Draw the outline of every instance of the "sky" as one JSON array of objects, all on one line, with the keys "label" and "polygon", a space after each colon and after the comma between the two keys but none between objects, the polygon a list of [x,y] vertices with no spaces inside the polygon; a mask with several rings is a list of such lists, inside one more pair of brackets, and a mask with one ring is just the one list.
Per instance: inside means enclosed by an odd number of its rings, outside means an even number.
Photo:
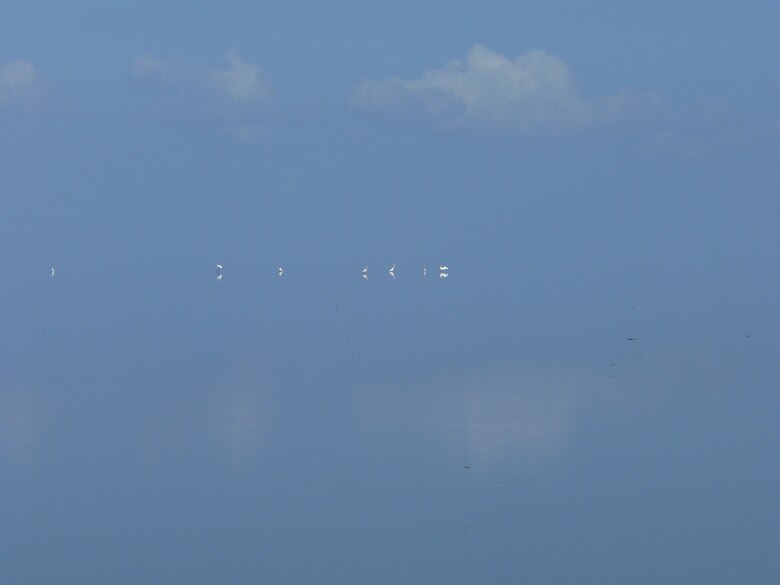
[{"label": "sky", "polygon": [[[779,473],[773,459],[778,371],[780,174],[780,9],[772,2],[349,2],[282,2],[0,2],[0,250],[0,489],[11,503],[0,518],[0,575],[18,583],[99,583],[120,574],[129,582],[252,582],[314,582],[323,574],[334,582],[574,582],[774,582],[780,567],[766,550],[777,535]],[[50,569],[27,562],[42,550]],[[436,276],[442,262],[451,268],[447,280]],[[215,281],[216,262],[224,265],[224,280]]]}]

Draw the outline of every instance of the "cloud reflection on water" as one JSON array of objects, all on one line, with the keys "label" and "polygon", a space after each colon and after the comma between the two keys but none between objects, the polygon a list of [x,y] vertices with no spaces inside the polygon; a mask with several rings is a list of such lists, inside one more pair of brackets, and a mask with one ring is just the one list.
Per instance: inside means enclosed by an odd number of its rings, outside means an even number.
[{"label": "cloud reflection on water", "polygon": [[145,459],[155,459],[160,456],[175,456],[185,452],[217,450],[235,468],[251,464],[268,430],[270,423],[270,397],[271,379],[256,356],[244,356],[224,369],[217,368],[212,378],[201,385],[191,389],[186,400],[179,396],[171,396],[160,401],[155,408],[147,407],[142,410],[138,428],[138,448]]},{"label": "cloud reflection on water", "polygon": [[373,392],[366,408],[367,421],[385,432],[396,433],[399,427],[406,427],[422,441],[445,447],[454,464],[468,465],[471,470],[479,469],[493,473],[538,473],[561,458],[570,440],[575,412],[576,390],[584,385],[583,377],[569,371],[550,369],[508,369],[454,378],[441,378],[395,390],[387,387]]},{"label": "cloud reflection on water", "polygon": [[38,442],[42,425],[40,409],[34,396],[28,390],[12,389],[0,391],[0,459],[24,459],[30,457]]}]

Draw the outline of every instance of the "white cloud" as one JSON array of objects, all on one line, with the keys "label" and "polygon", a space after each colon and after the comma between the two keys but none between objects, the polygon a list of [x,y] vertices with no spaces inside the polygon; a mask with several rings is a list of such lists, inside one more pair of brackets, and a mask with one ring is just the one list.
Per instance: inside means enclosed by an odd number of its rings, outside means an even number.
[{"label": "white cloud", "polygon": [[148,55],[142,55],[134,60],[132,67],[132,73],[135,81],[142,84],[147,84],[161,90],[176,90],[176,88],[182,88],[187,85],[187,76],[184,67],[174,62],[155,58]]},{"label": "white cloud", "polygon": [[19,59],[0,65],[0,107],[15,108],[20,108],[24,109],[34,107],[38,104],[43,95],[44,87],[44,82],[43,78],[31,62],[23,59]]},{"label": "white cloud", "polygon": [[252,137],[262,134],[261,116],[263,107],[269,102],[273,91],[272,84],[264,75],[260,66],[243,61],[237,51],[229,51],[226,56],[224,67],[191,68],[174,61],[143,55],[134,60],[131,71],[134,82],[152,92],[156,109],[210,126],[221,132],[243,138]]},{"label": "white cloud", "polygon": [[262,77],[261,67],[244,62],[236,51],[228,52],[226,59],[228,67],[224,69],[215,68],[208,71],[207,76],[207,83],[210,90],[215,97],[231,102],[247,105],[266,102],[271,94],[271,83]]},{"label": "white cloud", "polygon": [[629,91],[591,101],[579,97],[570,68],[562,59],[540,50],[532,50],[512,60],[481,45],[476,45],[467,52],[465,60],[454,60],[440,68],[425,71],[419,79],[394,78],[383,80],[365,80],[358,85],[355,96],[358,104],[369,110],[381,112],[400,112],[430,118],[439,128],[468,128],[526,133],[547,132],[565,132],[614,119],[645,100]]}]

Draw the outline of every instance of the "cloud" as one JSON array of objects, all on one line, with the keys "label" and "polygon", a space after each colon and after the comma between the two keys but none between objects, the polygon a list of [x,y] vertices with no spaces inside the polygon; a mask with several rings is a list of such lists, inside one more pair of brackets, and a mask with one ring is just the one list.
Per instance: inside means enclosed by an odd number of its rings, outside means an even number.
[{"label": "cloud", "polygon": [[150,92],[156,110],[185,119],[198,122],[219,131],[243,138],[253,138],[262,132],[262,108],[270,101],[273,91],[272,84],[264,75],[260,66],[243,61],[237,51],[231,51],[226,54],[224,67],[191,68],[175,61],[156,58],[149,55],[142,55],[134,60],[131,70],[133,81]]},{"label": "cloud", "polygon": [[45,86],[44,79],[31,62],[23,59],[17,59],[4,64],[0,65],[0,108],[15,108],[24,109],[33,108],[38,105],[43,96]]},{"label": "cloud", "polygon": [[579,96],[570,68],[562,59],[540,50],[533,50],[511,59],[480,45],[474,45],[463,60],[453,60],[440,68],[425,71],[419,79],[392,78],[383,80],[365,80],[356,87],[355,98],[359,105],[371,111],[417,116],[433,122],[436,127],[444,129],[459,128],[506,131],[525,134],[570,132],[587,126],[602,124],[625,115],[631,110],[647,105],[648,98],[627,91],[588,102]]}]

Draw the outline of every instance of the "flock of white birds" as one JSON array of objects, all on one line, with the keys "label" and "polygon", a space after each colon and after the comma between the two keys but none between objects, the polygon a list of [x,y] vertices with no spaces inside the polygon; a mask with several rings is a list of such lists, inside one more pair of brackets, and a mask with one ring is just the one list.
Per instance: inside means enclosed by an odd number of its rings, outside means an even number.
[{"label": "flock of white birds", "polygon": [[[449,267],[445,265],[439,265],[439,278],[447,278],[449,275]],[[219,263],[215,263],[216,269],[216,280],[221,281],[223,278],[223,265]],[[361,275],[362,279],[367,280],[369,270],[368,266],[364,266],[361,270]],[[388,269],[388,273],[394,281],[396,277],[395,273],[396,264],[395,263]],[[277,276],[282,277],[284,273],[284,268],[280,265],[277,269]],[[51,266],[51,278],[54,279],[56,274],[56,270],[54,266]],[[427,277],[428,272],[427,267],[423,267],[422,272],[423,277]]]},{"label": "flock of white birds", "polygon": [[[449,267],[445,265],[439,265],[439,278],[447,278],[449,274]],[[396,265],[395,263],[388,269],[388,273],[395,281],[395,273]],[[364,266],[361,271],[361,276],[364,280],[368,278],[368,266]],[[423,267],[422,272],[423,277],[427,277],[427,267]]]},{"label": "flock of white birds", "polygon": [[[449,275],[449,267],[443,264],[439,266],[439,278],[447,278]],[[216,269],[216,280],[222,280],[223,276],[223,265],[219,263],[215,263]],[[361,270],[361,278],[367,281],[369,270],[368,266],[364,266]],[[389,275],[394,281],[396,277],[395,273],[396,265],[394,262],[388,271]],[[277,276],[282,277],[284,273],[284,268],[280,265],[277,269]],[[427,267],[423,267],[422,272],[423,277],[427,277],[428,272]],[[52,278],[54,275],[54,268],[52,268]]]}]

